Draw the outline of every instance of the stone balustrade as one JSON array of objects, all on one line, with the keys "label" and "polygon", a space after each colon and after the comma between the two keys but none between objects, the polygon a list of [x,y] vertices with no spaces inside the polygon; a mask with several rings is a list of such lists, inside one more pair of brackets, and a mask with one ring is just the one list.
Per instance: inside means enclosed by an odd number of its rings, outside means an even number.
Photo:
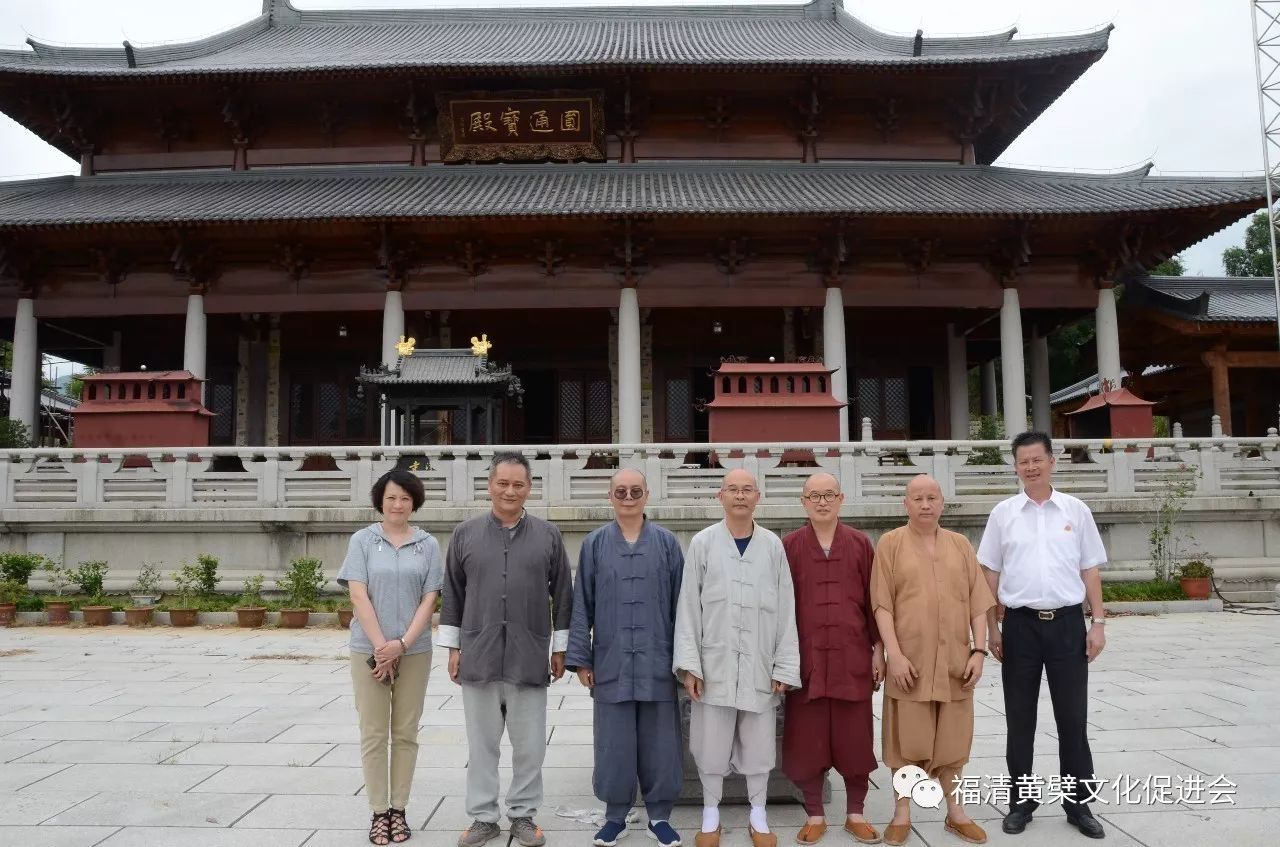
[{"label": "stone balustrade", "polygon": [[[417,471],[426,485],[427,507],[470,507],[486,501],[487,471],[494,452],[511,449],[526,455],[534,469],[530,506],[598,506],[604,504],[610,475],[619,467],[635,467],[646,473],[654,506],[711,505],[725,469],[745,468],[758,478],[764,504],[795,503],[805,478],[819,468],[836,475],[851,502],[897,500],[910,477],[923,472],[936,477],[948,499],[999,498],[1018,490],[1007,441],[844,442],[840,443],[681,444],[432,447],[226,448],[155,449],[150,451],[50,449],[0,451],[0,506],[10,514],[27,509],[218,509],[367,508],[370,485],[383,473],[399,464]],[[1057,440],[1058,467],[1054,483],[1062,490],[1089,499],[1146,497],[1174,485],[1188,485],[1192,497],[1280,495],[1280,438],[1273,429],[1265,438]]]}]

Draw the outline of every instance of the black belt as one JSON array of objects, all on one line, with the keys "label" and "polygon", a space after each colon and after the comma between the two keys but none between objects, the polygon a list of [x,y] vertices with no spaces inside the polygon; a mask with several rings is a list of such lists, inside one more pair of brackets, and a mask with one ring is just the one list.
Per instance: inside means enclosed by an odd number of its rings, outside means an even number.
[{"label": "black belt", "polygon": [[1029,607],[1011,607],[1006,609],[1006,613],[1016,613],[1037,618],[1042,621],[1052,621],[1059,617],[1075,613],[1083,618],[1083,604],[1075,604],[1069,606],[1048,610],[1041,610]]}]

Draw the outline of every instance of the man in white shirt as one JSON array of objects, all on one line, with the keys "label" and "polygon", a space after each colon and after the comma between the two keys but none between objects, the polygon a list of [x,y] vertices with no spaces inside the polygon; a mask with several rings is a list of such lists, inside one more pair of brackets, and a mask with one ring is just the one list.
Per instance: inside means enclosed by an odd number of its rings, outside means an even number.
[{"label": "man in white shirt", "polygon": [[[998,504],[989,517],[977,554],[993,594],[1004,609],[1003,632],[996,625],[997,606],[989,614],[989,649],[1001,663],[1007,730],[1006,758],[1014,796],[1001,828],[1008,834],[1022,833],[1039,803],[1028,797],[1036,791],[1031,782],[1041,672],[1046,671],[1057,730],[1064,805],[1069,822],[1090,838],[1104,838],[1105,831],[1082,800],[1090,795],[1086,782],[1094,779],[1092,756],[1087,737],[1087,696],[1088,666],[1106,646],[1100,570],[1107,556],[1091,512],[1081,500],[1052,488],[1052,475],[1056,464],[1048,434],[1027,431],[1012,439],[1013,459],[1024,491]],[[1093,617],[1086,632],[1082,602],[1086,600]]]}]

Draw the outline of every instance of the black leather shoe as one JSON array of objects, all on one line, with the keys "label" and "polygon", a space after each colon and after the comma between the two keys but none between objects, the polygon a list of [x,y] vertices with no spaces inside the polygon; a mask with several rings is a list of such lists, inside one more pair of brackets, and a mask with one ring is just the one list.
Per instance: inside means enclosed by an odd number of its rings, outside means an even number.
[{"label": "black leather shoe", "polygon": [[1095,839],[1101,839],[1105,838],[1105,832],[1100,822],[1093,816],[1091,812],[1085,811],[1075,815],[1068,815],[1067,819],[1069,823],[1077,828],[1080,832],[1088,837]]},{"label": "black leather shoe", "polygon": [[1019,834],[1023,832],[1028,824],[1032,819],[1032,813],[1023,811],[1013,810],[1008,813],[1004,818],[1002,824],[1002,831],[1007,834]]}]

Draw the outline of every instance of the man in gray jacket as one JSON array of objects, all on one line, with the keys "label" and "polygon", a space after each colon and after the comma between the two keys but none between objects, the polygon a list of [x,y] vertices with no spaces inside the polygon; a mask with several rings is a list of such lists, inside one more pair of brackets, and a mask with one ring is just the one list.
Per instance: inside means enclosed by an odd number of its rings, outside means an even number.
[{"label": "man in gray jacket", "polygon": [[492,511],[459,524],[453,532],[447,551],[444,596],[436,644],[449,648],[449,677],[461,686],[470,759],[467,770],[466,808],[474,823],[459,837],[459,847],[477,847],[502,834],[498,824],[499,750],[504,727],[511,740],[513,776],[506,798],[511,834],[522,847],[540,847],[546,840],[533,818],[543,798],[542,767],[545,754],[547,685],[563,676],[572,609],[572,584],[569,563],[558,528],[523,511],[532,483],[530,464],[520,453],[500,453],[494,456],[489,476]]}]

